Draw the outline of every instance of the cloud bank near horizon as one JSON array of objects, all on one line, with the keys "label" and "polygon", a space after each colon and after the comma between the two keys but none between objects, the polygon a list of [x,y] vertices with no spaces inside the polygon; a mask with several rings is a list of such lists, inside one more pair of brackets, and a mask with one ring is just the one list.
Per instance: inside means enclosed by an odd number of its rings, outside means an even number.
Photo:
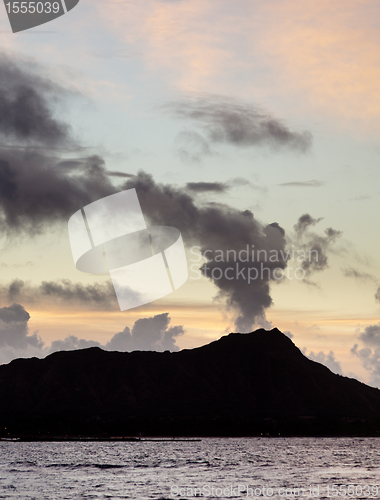
[{"label": "cloud bank near horizon", "polygon": [[16,358],[29,357],[43,357],[57,351],[82,349],[96,346],[106,350],[128,352],[139,350],[145,351],[150,350],[162,352],[166,350],[178,352],[179,348],[175,340],[186,332],[182,325],[170,326],[171,319],[168,313],[158,314],[152,317],[137,319],[132,328],[125,327],[123,331],[117,333],[104,345],[96,341],[79,338],[74,335],[70,335],[63,339],[53,341],[49,347],[45,344],[37,332],[31,333],[28,324],[30,315],[21,304],[15,303],[11,305],[0,308],[0,364],[7,363]]},{"label": "cloud bank near horizon", "polygon": [[[37,332],[31,333],[28,325],[30,315],[21,304],[14,303],[11,305],[0,308],[0,364],[5,364],[17,358],[36,357],[41,358],[58,351],[79,350],[93,347],[97,347],[110,351],[128,352],[137,351],[176,352],[180,350],[175,341],[186,332],[182,325],[170,326],[171,320],[168,312],[149,317],[136,320],[132,328],[125,327],[123,331],[114,334],[108,342],[103,344],[97,341],[80,338],[72,334],[62,339],[55,340],[47,347]],[[327,355],[321,351],[316,354],[310,351],[308,358],[326,366],[335,373],[342,374],[340,362],[335,359],[334,351],[330,351]],[[376,345],[380,345],[379,337],[380,327],[374,331],[368,331],[364,336]],[[293,335],[287,331],[283,333],[292,339]],[[306,355],[306,349],[302,349],[303,354]]]}]

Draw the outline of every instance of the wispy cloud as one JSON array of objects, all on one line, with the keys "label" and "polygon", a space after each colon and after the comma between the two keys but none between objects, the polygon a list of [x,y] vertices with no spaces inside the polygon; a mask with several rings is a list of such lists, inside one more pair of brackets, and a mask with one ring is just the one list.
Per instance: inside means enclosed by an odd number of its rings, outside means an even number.
[{"label": "wispy cloud", "polygon": [[194,192],[212,192],[223,193],[229,188],[228,184],[224,183],[216,182],[190,182],[186,184],[186,189],[187,189]]},{"label": "wispy cloud", "polygon": [[284,187],[320,187],[325,186],[325,182],[317,180],[311,180],[307,181],[295,181],[283,183],[279,184],[279,186]]},{"label": "wispy cloud", "polygon": [[323,271],[329,267],[328,260],[329,253],[333,251],[337,239],[341,237],[342,232],[329,227],[321,234],[311,231],[310,228],[318,224],[324,218],[314,218],[309,214],[303,214],[294,226],[295,235],[288,235],[288,242],[300,252],[304,257],[301,266],[304,271],[305,275],[303,282],[310,285],[316,286],[316,283],[309,279],[315,273]]},{"label": "wispy cloud", "polygon": [[223,193],[232,188],[237,187],[248,187],[264,193],[266,189],[260,186],[251,183],[248,179],[237,177],[238,178],[233,178],[225,182],[188,182],[186,185],[186,189],[194,193],[206,193],[208,192]]},{"label": "wispy cloud", "polygon": [[75,309],[82,309],[109,310],[118,309],[116,297],[111,281],[89,284],[75,283],[67,279],[55,281],[44,281],[39,284],[32,284],[20,279],[16,279],[11,282],[0,286],[0,297],[3,302],[21,302],[28,305],[28,306],[38,304],[43,307],[48,305],[60,308],[65,308],[68,306]]},{"label": "wispy cloud", "polygon": [[368,195],[359,195],[361,196],[354,197],[349,199],[349,201],[365,201],[369,199],[370,199],[372,198]]},{"label": "wispy cloud", "polygon": [[105,170],[105,174],[112,177],[127,178],[129,178],[133,177],[134,174],[124,173],[126,172],[115,171],[111,171],[107,170],[106,172]]},{"label": "wispy cloud", "polygon": [[197,159],[211,152],[211,144],[228,144],[238,147],[268,147],[274,150],[285,148],[304,153],[310,149],[312,144],[312,134],[307,131],[298,132],[290,129],[288,125],[283,121],[254,105],[231,98],[214,95],[195,95],[187,98],[169,103],[162,107],[175,117],[187,121],[200,129],[204,135],[199,134],[199,132],[186,132],[187,136],[191,135],[192,141],[196,136],[198,149]]},{"label": "wispy cloud", "polygon": [[186,332],[182,326],[170,326],[171,320],[168,313],[163,313],[147,318],[143,318],[136,320],[132,328],[125,327],[123,331],[117,333],[104,345],[96,341],[83,339],[71,335],[61,340],[54,340],[48,350],[49,353],[61,350],[74,350],[97,346],[110,351],[114,351],[129,352],[137,350],[144,351],[157,351],[161,352],[166,350],[173,351],[179,350],[175,340]]},{"label": "wispy cloud", "polygon": [[352,267],[342,268],[342,272],[345,277],[354,278],[356,281],[364,283],[370,283],[375,285],[378,287],[375,293],[375,297],[374,297],[377,302],[380,302],[380,294],[379,279],[372,274],[365,272],[359,270]]},{"label": "wispy cloud", "polygon": [[359,270],[352,267],[342,268],[343,275],[346,277],[350,277],[363,282],[372,282],[376,284],[378,284],[378,279],[374,276],[372,274],[360,271]]}]

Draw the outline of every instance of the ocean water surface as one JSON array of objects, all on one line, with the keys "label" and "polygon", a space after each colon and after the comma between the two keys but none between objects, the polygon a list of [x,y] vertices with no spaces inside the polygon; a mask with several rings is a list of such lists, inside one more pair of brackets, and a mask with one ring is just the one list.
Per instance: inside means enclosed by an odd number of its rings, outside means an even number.
[{"label": "ocean water surface", "polygon": [[230,498],[380,498],[380,438],[207,438],[197,442],[140,441],[136,442],[37,442],[33,443],[11,442],[0,442],[0,499],[60,499],[149,499]]}]

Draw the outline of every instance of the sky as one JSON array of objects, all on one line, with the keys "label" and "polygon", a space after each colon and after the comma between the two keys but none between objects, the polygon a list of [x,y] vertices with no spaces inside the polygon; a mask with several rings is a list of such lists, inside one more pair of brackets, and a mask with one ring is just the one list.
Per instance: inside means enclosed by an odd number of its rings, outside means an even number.
[{"label": "sky", "polygon": [[[326,364],[331,370],[380,388],[380,239],[378,230],[380,131],[380,5],[373,0],[296,2],[239,0],[232,3],[225,0],[110,1],[83,0],[67,14],[44,25],[13,35],[4,9],[0,9],[0,203],[1,245],[0,268],[0,364],[24,356],[44,356],[55,350],[80,348],[96,345],[113,350],[176,350],[204,345],[234,330],[246,333],[260,327],[281,329],[310,358]],[[71,214],[97,199],[135,187],[148,225],[172,225],[181,231],[188,257],[189,279],[173,293],[151,303],[124,312],[119,309],[109,276],[88,275],[75,269],[66,226]],[[228,262],[216,262],[216,256],[248,247],[266,251],[269,276],[254,280],[225,278]],[[210,273],[216,266],[224,277],[215,280]],[[202,256],[208,249],[214,260]],[[259,270],[258,263],[244,265]],[[269,263],[270,252],[278,257]]]}]

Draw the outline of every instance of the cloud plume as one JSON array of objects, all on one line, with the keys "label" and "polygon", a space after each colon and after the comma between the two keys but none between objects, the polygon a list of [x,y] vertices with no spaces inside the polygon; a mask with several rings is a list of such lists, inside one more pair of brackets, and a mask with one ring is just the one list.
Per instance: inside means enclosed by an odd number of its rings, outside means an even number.
[{"label": "cloud plume", "polygon": [[[207,258],[207,267],[202,267],[203,274],[211,279],[218,289],[218,298],[224,301],[236,314],[235,324],[237,329],[242,332],[252,331],[254,324],[268,326],[265,316],[265,311],[272,303],[270,292],[270,283],[275,281],[273,274],[276,268],[285,269],[287,260],[281,257],[276,261],[269,262],[267,257],[252,263],[251,249],[262,250],[268,256],[270,250],[277,251],[279,256],[285,248],[285,231],[276,223],[265,225],[260,223],[249,210],[242,211],[220,204],[197,203],[189,190],[165,184],[157,184],[150,175],[141,172],[123,185],[124,189],[136,188],[143,212],[152,225],[170,225],[179,228],[187,246],[198,245],[202,254],[211,255],[218,251],[224,253],[225,257],[223,262]],[[228,249],[237,253],[246,250],[248,246],[250,250],[248,258],[245,262],[232,263],[240,266],[238,270],[238,278],[230,279],[229,269],[234,253],[227,254]],[[258,273],[257,278],[248,280],[248,272],[252,278]],[[267,268],[266,272],[261,272],[263,266]],[[217,280],[216,273],[223,275]],[[214,271],[217,267],[221,271]]]}]

